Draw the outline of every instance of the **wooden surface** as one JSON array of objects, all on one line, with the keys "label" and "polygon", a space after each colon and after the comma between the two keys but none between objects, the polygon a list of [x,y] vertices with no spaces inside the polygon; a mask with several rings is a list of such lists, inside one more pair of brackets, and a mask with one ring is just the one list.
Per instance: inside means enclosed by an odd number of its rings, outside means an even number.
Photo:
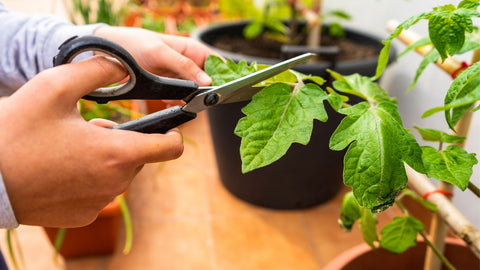
[{"label": "wooden surface", "polygon": [[[339,228],[337,221],[339,214],[342,195],[347,189],[342,190],[333,200],[312,209],[283,211],[265,209],[248,204],[234,197],[223,188],[218,175],[206,114],[201,113],[196,120],[189,122],[181,128],[187,140],[183,156],[176,160],[161,164],[148,164],[141,172],[132,184],[127,197],[133,220],[134,239],[132,252],[126,256],[121,253],[123,245],[123,228],[120,233],[117,252],[111,256],[63,260],[55,266],[52,259],[53,251],[42,230],[36,227],[21,226],[19,233],[28,269],[81,269],[85,270],[92,269],[166,269],[170,270],[191,269],[221,270],[284,269],[320,269],[338,254],[362,241],[357,224],[351,233],[346,233]],[[397,210],[393,209],[381,215],[380,226],[390,220]],[[5,255],[5,246],[2,241],[1,245]]]}]

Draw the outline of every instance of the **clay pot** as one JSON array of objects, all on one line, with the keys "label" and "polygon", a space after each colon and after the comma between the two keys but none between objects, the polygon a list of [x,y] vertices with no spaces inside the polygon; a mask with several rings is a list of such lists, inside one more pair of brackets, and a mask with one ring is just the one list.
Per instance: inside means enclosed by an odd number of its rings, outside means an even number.
[{"label": "clay pot", "polygon": [[[323,268],[323,270],[382,270],[386,269],[391,270],[423,270],[426,248],[426,243],[420,240],[416,246],[411,248],[401,254],[393,254],[383,249],[373,250],[366,244],[361,244],[352,248],[341,254]],[[460,239],[448,238],[446,242],[445,254],[449,261],[458,269],[480,269],[480,261]],[[442,269],[446,269],[444,266]]]}]

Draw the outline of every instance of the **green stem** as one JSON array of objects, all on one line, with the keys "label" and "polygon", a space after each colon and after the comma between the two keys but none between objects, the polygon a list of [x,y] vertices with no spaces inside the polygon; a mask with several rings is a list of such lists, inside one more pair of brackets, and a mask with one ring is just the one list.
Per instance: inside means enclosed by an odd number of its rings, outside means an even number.
[{"label": "green stem", "polygon": [[432,250],[436,255],[449,270],[456,270],[456,269],[448,260],[433,244],[426,236],[423,232],[420,232],[420,234],[423,238],[425,242]]},{"label": "green stem", "polygon": [[13,241],[12,239],[13,229],[7,229],[6,232],[6,237],[8,249],[10,257],[15,269],[20,269],[15,254]]},{"label": "green stem", "polygon": [[57,263],[58,263],[58,258],[59,253],[64,241],[67,228],[59,228],[56,235],[54,243],[54,249],[55,253],[54,256],[54,262]]},{"label": "green stem", "polygon": [[132,244],[133,234],[131,222],[131,217],[129,212],[128,207],[122,195],[117,196],[117,198],[120,205],[125,226],[125,245],[123,251],[124,254],[128,254],[130,252]]},{"label": "green stem", "polygon": [[480,188],[478,187],[470,181],[468,184],[468,189],[478,197],[480,198]]}]

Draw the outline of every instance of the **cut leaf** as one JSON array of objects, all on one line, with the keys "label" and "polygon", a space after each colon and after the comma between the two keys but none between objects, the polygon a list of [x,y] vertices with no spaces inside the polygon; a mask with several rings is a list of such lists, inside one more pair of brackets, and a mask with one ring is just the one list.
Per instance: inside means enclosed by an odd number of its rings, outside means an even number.
[{"label": "cut leaf", "polygon": [[417,234],[424,231],[424,225],[418,220],[413,217],[409,216],[403,217],[395,217],[392,222],[388,224],[382,229],[380,233],[381,235],[380,246],[391,252],[396,253],[401,253],[405,251],[409,248],[416,245]]},{"label": "cut leaf", "polygon": [[462,190],[467,188],[472,172],[472,166],[478,163],[474,153],[469,153],[455,145],[450,145],[440,152],[434,148],[429,146],[423,146],[422,149],[423,153],[422,156],[425,167],[427,171],[427,176],[454,184]]},{"label": "cut leaf", "polygon": [[323,103],[323,101],[329,97],[320,87],[314,84],[298,85],[293,91],[289,85],[282,83],[276,83],[265,88],[254,96],[251,103],[246,106],[242,111],[246,116],[240,120],[234,132],[242,138],[240,150],[241,156],[243,162],[242,169],[244,173],[267,165],[277,160],[285,154],[292,143],[297,142],[305,145],[309,142],[313,126],[313,120],[316,119],[325,122],[328,118]]}]

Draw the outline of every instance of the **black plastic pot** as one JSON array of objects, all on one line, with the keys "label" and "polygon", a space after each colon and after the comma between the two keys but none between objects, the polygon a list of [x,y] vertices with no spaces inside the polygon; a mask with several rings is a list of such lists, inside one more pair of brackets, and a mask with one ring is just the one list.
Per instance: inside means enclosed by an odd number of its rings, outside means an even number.
[{"label": "black plastic pot", "polygon": [[[240,199],[259,206],[278,209],[298,209],[314,206],[333,198],[342,186],[343,157],[346,152],[336,152],[329,149],[329,138],[343,117],[332,109],[326,101],[325,106],[330,119],[325,123],[315,120],[311,142],[306,146],[295,143],[281,159],[270,165],[245,174],[241,173],[241,161],[239,151],[241,139],[234,134],[235,127],[239,119],[244,116],[240,109],[248,103],[239,103],[217,106],[208,110],[208,114],[221,181],[228,191]],[[193,32],[192,37],[210,46],[217,37],[223,35],[241,35],[246,22],[214,26],[210,28]],[[337,62],[335,70],[342,74],[357,73],[368,76],[374,76],[376,67],[377,57],[363,61]],[[281,59],[271,59],[237,54],[213,48],[222,56],[237,61],[244,60],[251,62],[269,64],[278,63]],[[325,77],[330,64],[326,62],[314,64],[303,64],[294,69],[307,74],[312,74]],[[380,39],[352,31],[347,29],[347,37],[358,41],[376,46],[382,47]]]}]

